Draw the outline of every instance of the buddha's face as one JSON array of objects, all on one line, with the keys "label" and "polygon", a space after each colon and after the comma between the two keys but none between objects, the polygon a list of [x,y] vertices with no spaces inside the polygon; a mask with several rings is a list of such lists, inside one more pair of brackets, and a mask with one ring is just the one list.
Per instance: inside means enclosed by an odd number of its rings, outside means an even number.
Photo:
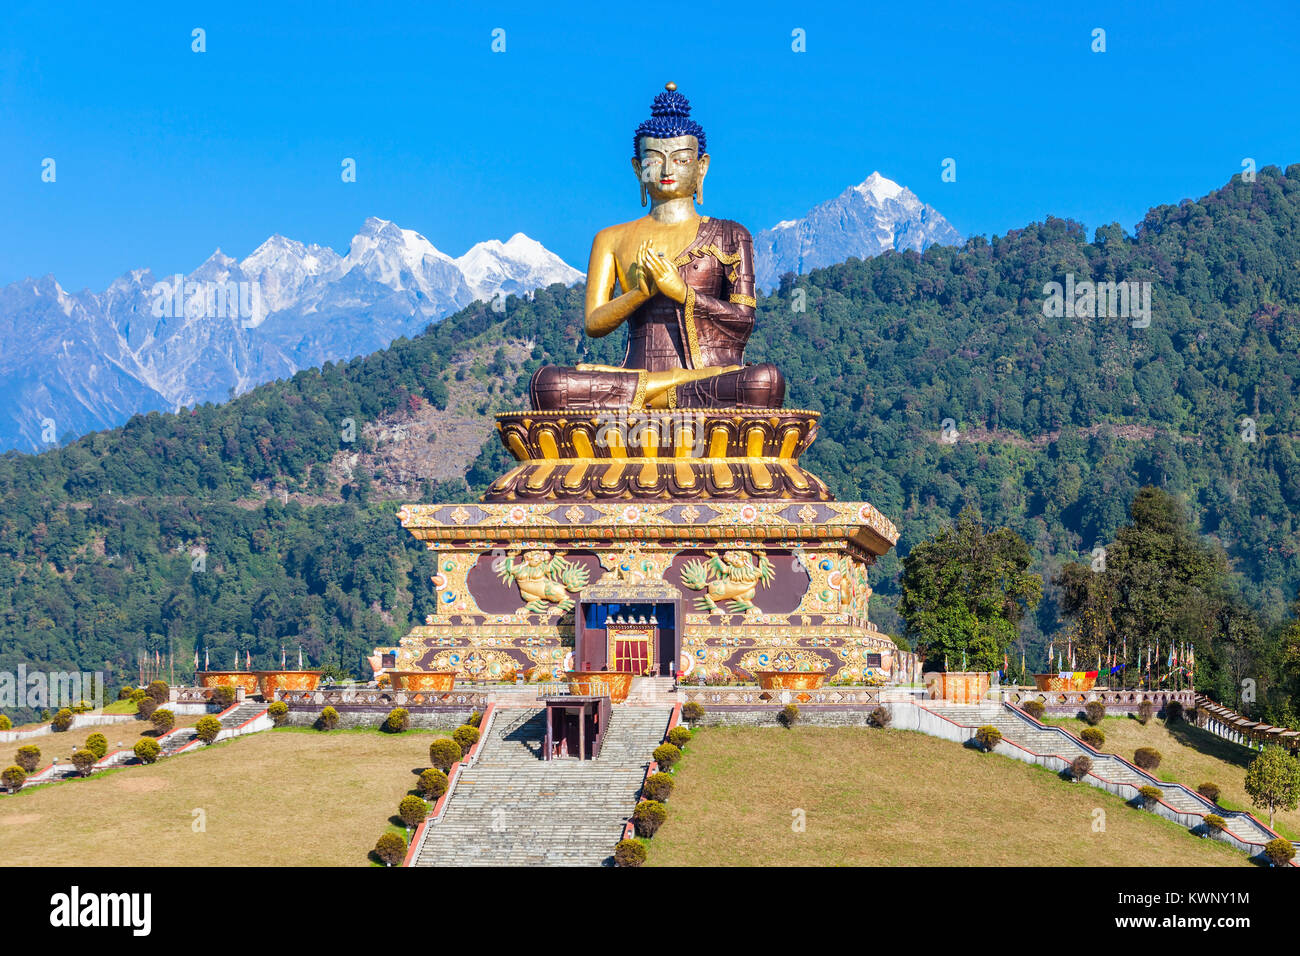
[{"label": "buddha's face", "polygon": [[640,146],[641,156],[631,161],[637,176],[643,182],[650,197],[657,202],[692,196],[706,175],[709,164],[709,155],[698,156],[698,139],[692,135],[666,138],[642,137]]}]

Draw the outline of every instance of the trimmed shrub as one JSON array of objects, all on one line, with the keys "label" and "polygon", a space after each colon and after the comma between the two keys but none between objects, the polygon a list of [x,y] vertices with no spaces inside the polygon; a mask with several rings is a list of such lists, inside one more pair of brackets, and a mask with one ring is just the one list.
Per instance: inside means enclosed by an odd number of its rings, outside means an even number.
[{"label": "trimmed shrub", "polygon": [[1099,750],[1104,746],[1105,740],[1105,734],[1101,729],[1094,727],[1087,727],[1080,734],[1080,739],[1095,749]]},{"label": "trimmed shrub", "polygon": [[975,740],[985,752],[991,751],[1002,739],[1002,733],[996,726],[990,725],[985,725],[978,728],[975,735]]},{"label": "trimmed shrub", "polygon": [[800,713],[797,704],[791,703],[784,706],[778,714],[777,718],[778,722],[788,729],[792,728],[799,720]]},{"label": "trimmed shrub", "polygon": [[0,781],[6,789],[12,792],[17,792],[24,784],[29,773],[21,767],[16,765],[11,765],[2,772],[0,772]]},{"label": "trimmed shrub", "polygon": [[158,708],[151,716],[149,720],[159,735],[164,734],[174,728],[175,724],[175,718],[174,714],[171,710],[164,708]]},{"label": "trimmed shrub", "polygon": [[1204,818],[1204,822],[1208,830],[1215,832],[1220,832],[1226,829],[1226,821],[1222,816],[1215,814],[1207,814]]},{"label": "trimmed shrub", "polygon": [[868,715],[868,724],[873,727],[884,729],[888,728],[892,719],[890,711],[886,708],[882,706],[878,706]]},{"label": "trimmed shrub", "polygon": [[85,749],[94,753],[97,759],[102,759],[107,755],[108,749],[108,744],[107,739],[103,733],[93,733],[86,738]]},{"label": "trimmed shrub", "polygon": [[407,795],[399,802],[398,814],[408,828],[415,828],[427,817],[428,807],[425,801],[421,797],[413,795]]},{"label": "trimmed shrub", "polygon": [[1087,723],[1094,726],[1098,724],[1104,719],[1106,712],[1105,704],[1101,701],[1097,700],[1093,700],[1086,703],[1084,709],[1084,718]]},{"label": "trimmed shrub", "polygon": [[132,686],[125,685],[120,688],[119,694],[117,699],[120,701],[130,699],[135,690]]},{"label": "trimmed shrub", "polygon": [[206,744],[212,743],[223,728],[220,721],[215,716],[207,715],[200,718],[195,725],[196,736]]},{"label": "trimmed shrub", "polygon": [[1184,708],[1180,701],[1172,700],[1166,703],[1165,710],[1165,718],[1167,723],[1175,723],[1181,721],[1184,717]]},{"label": "trimmed shrub", "polygon": [[1139,796],[1144,806],[1148,809],[1153,808],[1162,796],[1162,792],[1160,788],[1153,785],[1145,785],[1139,788]]},{"label": "trimmed shrub", "polygon": [[51,725],[55,731],[63,732],[68,730],[72,725],[75,716],[69,708],[63,708],[58,711],[51,720]]},{"label": "trimmed shrub", "polygon": [[643,798],[661,803],[669,798],[674,788],[674,778],[669,774],[661,772],[656,772],[647,777],[643,787]]},{"label": "trimmed shrub", "polygon": [[476,710],[475,709],[467,719],[465,725],[475,728],[479,728],[483,717],[482,713]]},{"label": "trimmed shrub", "polygon": [[237,698],[237,693],[236,688],[232,685],[225,684],[214,688],[211,701],[224,710],[234,704]]},{"label": "trimmed shrub", "polygon": [[154,680],[146,688],[146,695],[154,699],[160,705],[169,701],[170,689],[167,683],[161,680]]},{"label": "trimmed shrub", "polygon": [[460,747],[454,739],[448,738],[439,738],[432,742],[429,749],[430,762],[436,768],[445,773],[449,771],[453,765],[462,759],[463,753]]},{"label": "trimmed shrub", "polygon": [[1276,838],[1265,845],[1265,854],[1274,865],[1283,865],[1288,863],[1295,857],[1295,850],[1290,841],[1282,838]]},{"label": "trimmed shrub", "polygon": [[74,752],[71,757],[72,762],[78,773],[83,776],[87,775],[97,761],[97,759],[92,751],[85,749],[81,749]]},{"label": "trimmed shrub", "polygon": [[683,726],[675,726],[667,733],[667,741],[680,749],[685,747],[692,737],[692,732],[687,728]]},{"label": "trimmed shrub", "polygon": [[1162,754],[1157,750],[1150,747],[1140,747],[1134,752],[1133,763],[1138,767],[1144,770],[1151,771],[1157,769],[1162,760]]},{"label": "trimmed shrub", "polygon": [[405,732],[409,727],[410,721],[409,712],[404,708],[399,707],[392,709],[382,725],[383,730],[390,733],[398,733]]},{"label": "trimmed shrub", "polygon": [[1042,701],[1034,700],[1025,701],[1020,708],[1035,719],[1041,721],[1045,713],[1045,705]]},{"label": "trimmed shrub", "polygon": [[130,694],[128,695],[128,699],[133,703],[137,703],[146,696],[145,690],[142,688],[136,688],[131,690]]},{"label": "trimmed shrub", "polygon": [[71,710],[76,714],[87,713],[94,709],[94,705],[89,701],[82,699],[71,706]]},{"label": "trimmed shrub", "polygon": [[1212,782],[1203,782],[1197,786],[1197,792],[1213,803],[1218,804],[1221,793],[1221,788],[1216,784]]},{"label": "trimmed shrub", "polygon": [[34,745],[25,745],[18,748],[16,755],[16,763],[28,774],[35,772],[40,763],[41,755],[40,749]]},{"label": "trimmed shrub", "polygon": [[140,699],[137,703],[137,715],[139,719],[147,721],[151,719],[153,714],[159,707],[158,702],[151,697],[145,696]]},{"label": "trimmed shrub", "polygon": [[664,803],[652,800],[641,800],[635,808],[632,817],[636,832],[639,836],[648,838],[653,837],[666,818],[667,812]]},{"label": "trimmed shrub", "polygon": [[480,737],[480,731],[475,727],[468,725],[463,725],[455,729],[452,734],[452,738],[461,749],[462,753],[468,753],[471,747],[479,741]]},{"label": "trimmed shrub", "polygon": [[1074,759],[1070,766],[1070,773],[1072,777],[1076,782],[1081,780],[1089,774],[1092,767],[1092,761],[1090,757],[1086,755],[1080,755]]},{"label": "trimmed shrub", "polygon": [[698,723],[704,717],[706,712],[704,706],[696,702],[691,701],[683,705],[681,713],[682,720],[692,724]]},{"label": "trimmed shrub", "polygon": [[429,802],[435,802],[445,794],[449,787],[449,780],[444,772],[436,768],[424,769],[419,778],[419,788]]},{"label": "trimmed shrub", "polygon": [[1152,703],[1149,699],[1145,699],[1139,703],[1137,714],[1137,719],[1141,725],[1145,725],[1149,722],[1154,712],[1154,707]]},{"label": "trimmed shrub", "polygon": [[275,701],[268,706],[267,713],[276,726],[282,726],[287,719],[289,711],[288,705],[283,701]]},{"label": "trimmed shrub", "polygon": [[623,839],[616,845],[614,855],[615,865],[619,867],[639,867],[643,865],[647,856],[647,851],[644,845],[635,839]]},{"label": "trimmed shrub", "polygon": [[378,858],[388,866],[402,864],[407,852],[407,843],[404,835],[389,831],[380,836],[374,848],[374,852]]},{"label": "trimmed shrub", "polygon": [[331,706],[327,706],[323,708],[316,722],[318,728],[326,731],[335,729],[338,725],[340,720],[338,712]]},{"label": "trimmed shrub", "polygon": [[6,715],[0,713],[0,731],[7,731],[12,729],[12,720]]},{"label": "trimmed shrub", "polygon": [[147,764],[151,764],[159,758],[161,752],[161,748],[157,741],[151,738],[143,738],[135,744],[133,751],[136,757],[142,763]]},{"label": "trimmed shrub", "polygon": [[655,748],[652,755],[654,760],[662,770],[670,770],[681,759],[681,749],[670,743],[665,743]]}]

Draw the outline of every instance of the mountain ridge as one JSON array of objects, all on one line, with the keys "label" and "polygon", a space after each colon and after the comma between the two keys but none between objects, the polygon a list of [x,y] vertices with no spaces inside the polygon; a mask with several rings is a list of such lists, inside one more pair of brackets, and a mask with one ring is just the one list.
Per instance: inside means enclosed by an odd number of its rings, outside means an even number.
[{"label": "mountain ridge", "polygon": [[38,451],[64,439],[122,423],[137,412],[172,411],[206,401],[220,401],[306,368],[375,351],[479,299],[526,294],[540,286],[581,281],[584,275],[520,232],[505,242],[484,240],[456,259],[442,252],[419,233],[370,216],[351,241],[347,254],[273,234],[241,261],[217,249],[186,276],[155,276],[149,268],[130,269],[99,292],[67,293],[53,275],[24,279],[0,288],[0,399],[0,445]]},{"label": "mountain ridge", "polygon": [[933,207],[924,203],[909,189],[875,171],[861,183],[850,186],[834,198],[821,202],[799,219],[785,220],[754,235],[757,286],[769,292],[787,271],[801,276],[811,270],[855,258],[867,258],[891,250],[912,249],[920,253],[933,244],[957,245],[963,241],[959,232]]}]

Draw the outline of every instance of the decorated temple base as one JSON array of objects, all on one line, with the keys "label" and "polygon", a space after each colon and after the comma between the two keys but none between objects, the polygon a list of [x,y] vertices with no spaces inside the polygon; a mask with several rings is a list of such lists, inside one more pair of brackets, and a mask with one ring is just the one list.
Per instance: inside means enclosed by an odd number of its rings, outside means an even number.
[{"label": "decorated temple base", "polygon": [[896,542],[897,530],[872,505],[856,502],[789,500],[601,501],[590,500],[406,505],[398,512],[403,525],[437,554],[437,612],[403,638],[394,661],[397,671],[454,671],[463,680],[560,680],[569,671],[614,671],[644,676],[674,676],[686,681],[777,671],[824,672],[828,681],[878,681],[891,678],[899,661],[895,644],[868,622],[868,568]]}]

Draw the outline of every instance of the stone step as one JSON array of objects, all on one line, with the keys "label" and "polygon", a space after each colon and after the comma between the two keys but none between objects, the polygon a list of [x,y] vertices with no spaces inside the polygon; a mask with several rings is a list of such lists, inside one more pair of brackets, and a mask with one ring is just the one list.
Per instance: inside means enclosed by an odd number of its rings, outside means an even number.
[{"label": "stone step", "polygon": [[671,708],[634,708],[614,706],[599,757],[591,761],[564,760],[544,761],[539,756],[545,732],[545,711],[537,708],[498,715],[473,766],[463,769],[441,820],[426,828],[423,844],[416,850],[415,865],[600,865],[607,862],[633,808],[653,750],[662,739]]},{"label": "stone step", "polygon": [[[1064,731],[1039,726],[1000,705],[978,704],[966,705],[926,701],[923,705],[931,711],[973,731],[979,726],[992,725],[1001,731],[1004,739],[1038,754],[1052,754],[1071,760],[1081,754],[1091,757],[1093,763],[1091,774],[1107,781],[1137,786],[1152,785],[1159,787],[1162,793],[1162,801],[1177,811],[1202,816],[1217,809],[1212,804],[1178,785],[1153,780],[1134,769],[1116,755],[1092,752]],[[1240,839],[1250,842],[1261,843],[1273,838],[1264,828],[1248,817],[1225,817],[1226,829]]]}]

